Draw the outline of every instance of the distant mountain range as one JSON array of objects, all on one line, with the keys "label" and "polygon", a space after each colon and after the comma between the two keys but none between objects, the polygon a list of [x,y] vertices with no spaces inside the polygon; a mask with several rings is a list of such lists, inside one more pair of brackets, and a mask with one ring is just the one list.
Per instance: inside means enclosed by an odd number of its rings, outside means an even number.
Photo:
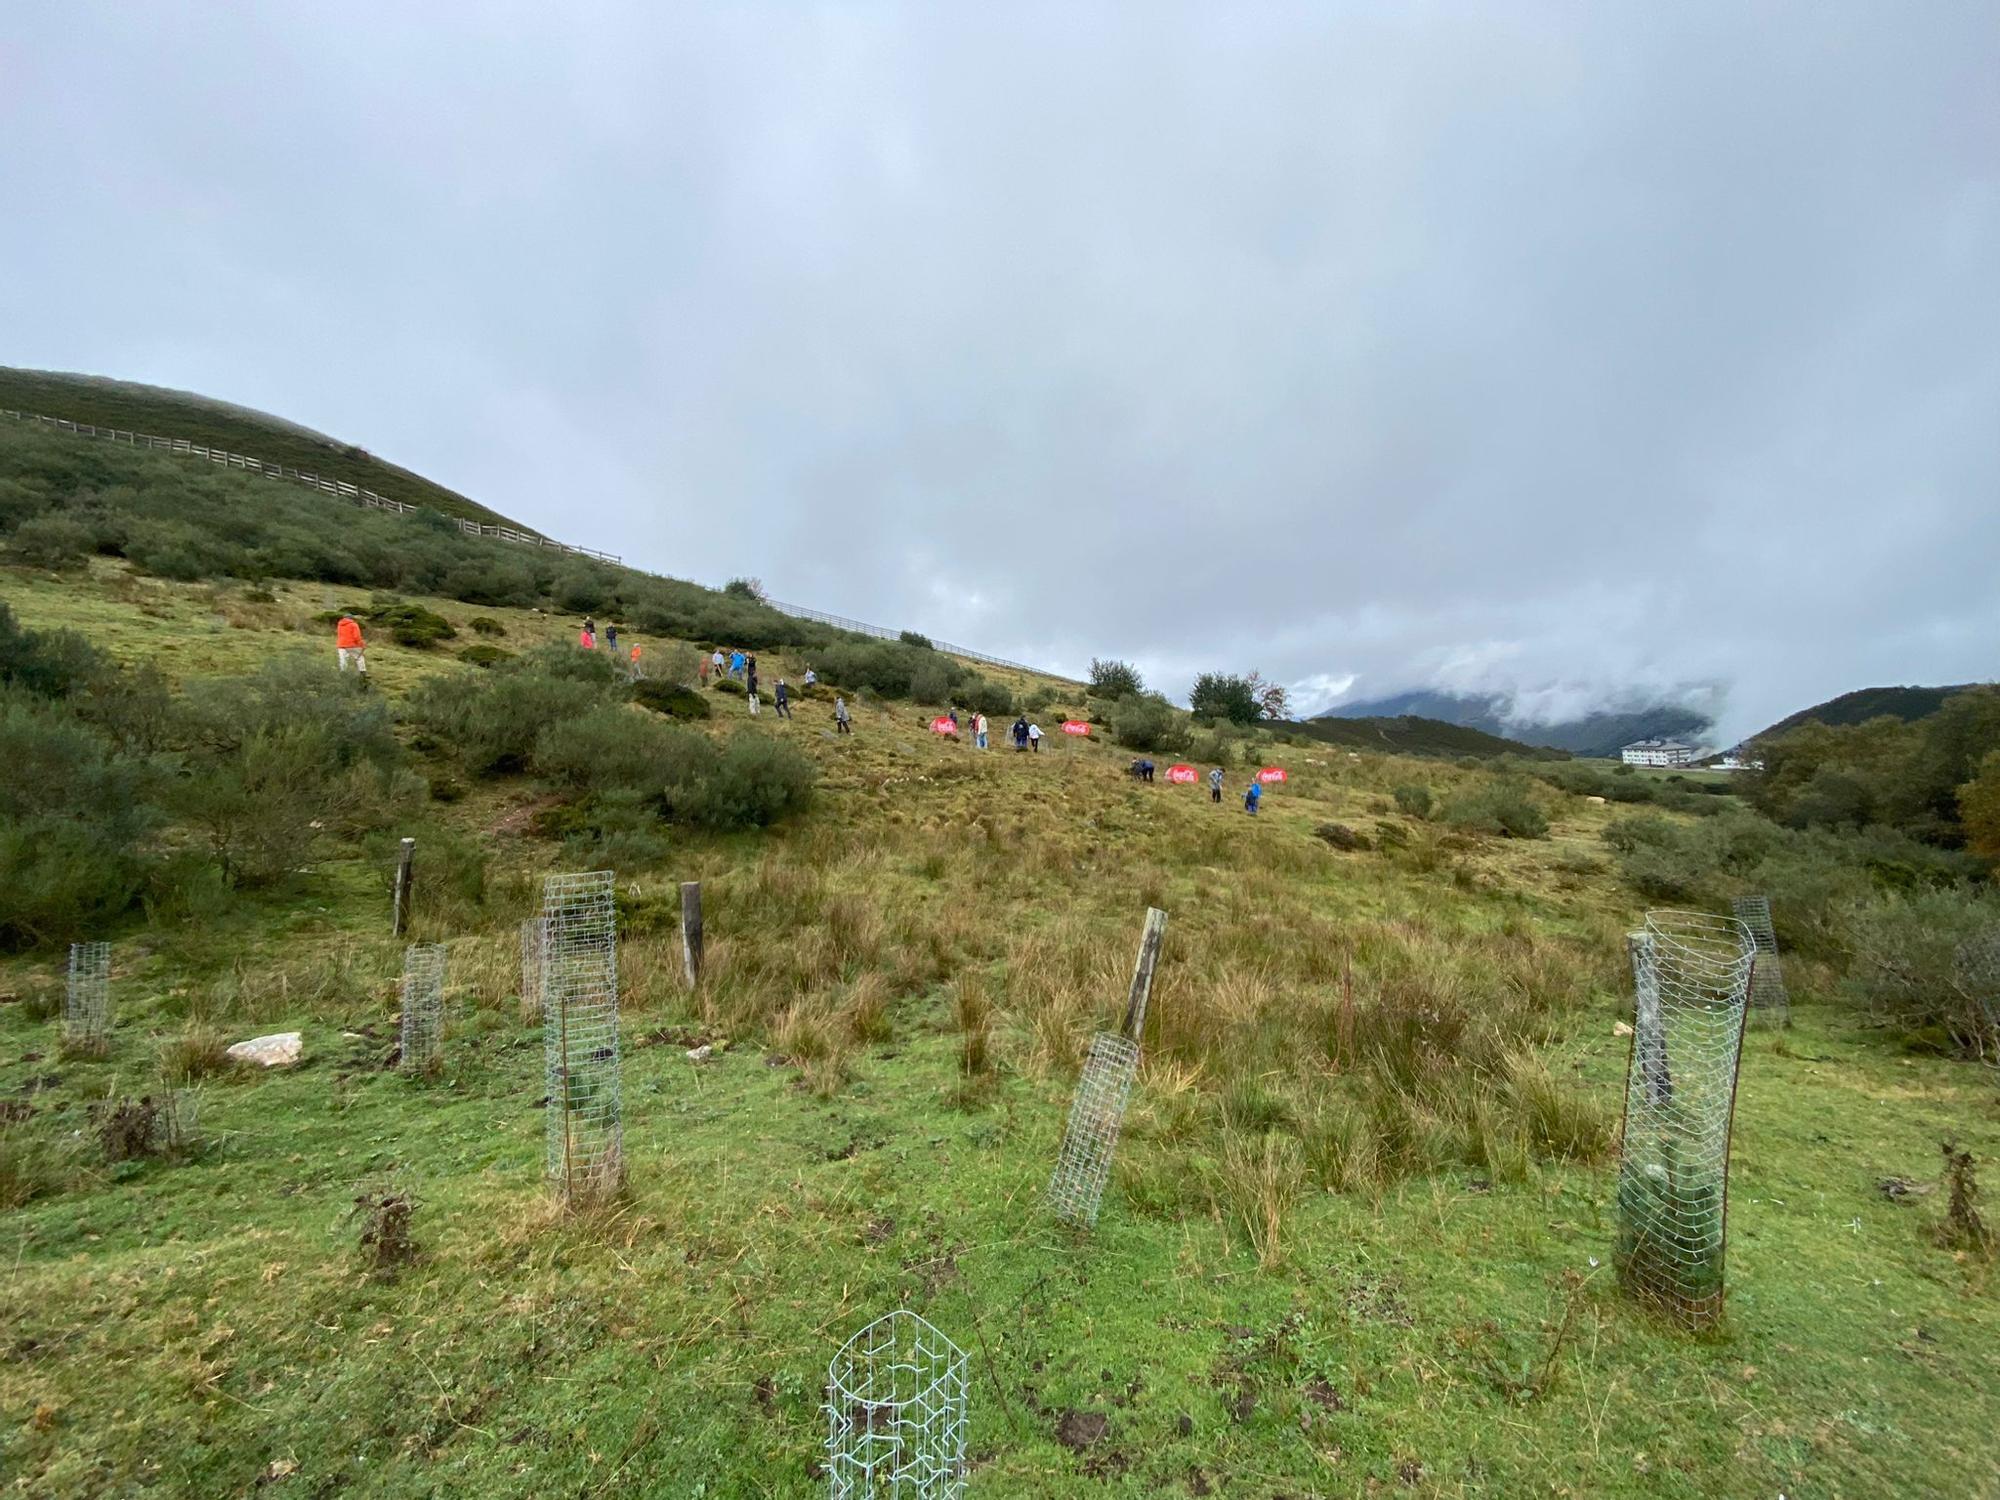
[{"label": "distant mountain range", "polygon": [[1419,690],[1342,705],[1316,717],[1320,719],[1377,719],[1413,715],[1533,745],[1562,750],[1578,756],[1615,757],[1623,746],[1642,739],[1662,737],[1681,738],[1699,746],[1714,723],[1706,713],[1682,706],[1663,704],[1625,711],[1593,713],[1580,718],[1542,722],[1523,721],[1507,717],[1511,701],[1507,696]]},{"label": "distant mountain range", "polygon": [[1974,685],[1962,685],[1933,687],[1913,686],[1875,687],[1855,690],[1792,714],[1753,736],[1753,740],[1785,732],[1810,720],[1831,726],[1857,725],[1885,715],[1907,722],[1923,719],[1936,712],[1947,698]]},{"label": "distant mountain range", "polygon": [[1561,751],[1495,735],[1479,729],[1425,717],[1404,715],[1375,717],[1323,716],[1285,726],[1322,742],[1341,747],[1426,756],[1490,758],[1507,754],[1532,759],[1562,759]]}]

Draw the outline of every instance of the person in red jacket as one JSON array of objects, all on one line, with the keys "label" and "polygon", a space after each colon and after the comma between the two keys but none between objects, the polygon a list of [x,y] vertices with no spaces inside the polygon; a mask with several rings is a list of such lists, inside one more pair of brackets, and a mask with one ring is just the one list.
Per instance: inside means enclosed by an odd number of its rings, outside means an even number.
[{"label": "person in red jacket", "polygon": [[359,624],[351,615],[343,615],[336,624],[336,645],[339,670],[344,672],[349,668],[350,658],[359,673],[365,677],[367,670],[365,655],[365,644]]}]

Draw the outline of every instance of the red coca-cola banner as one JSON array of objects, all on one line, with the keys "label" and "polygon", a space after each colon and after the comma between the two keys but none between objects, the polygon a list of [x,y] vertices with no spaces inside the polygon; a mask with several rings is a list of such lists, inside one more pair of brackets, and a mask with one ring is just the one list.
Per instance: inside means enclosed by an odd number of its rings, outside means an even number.
[{"label": "red coca-cola banner", "polygon": [[1193,766],[1185,764],[1176,764],[1167,769],[1166,778],[1169,782],[1186,783],[1192,783],[1198,781],[1198,774]]},{"label": "red coca-cola banner", "polygon": [[1090,723],[1083,721],[1069,720],[1063,722],[1061,726],[1062,730],[1065,734],[1080,736],[1088,736],[1091,731]]},{"label": "red coca-cola banner", "polygon": [[933,732],[944,735],[956,735],[958,731],[958,725],[948,716],[938,716],[931,721],[930,727]]},{"label": "red coca-cola banner", "polygon": [[1268,766],[1261,769],[1257,772],[1256,780],[1263,783],[1282,782],[1288,781],[1287,774],[1284,768],[1275,766]]}]

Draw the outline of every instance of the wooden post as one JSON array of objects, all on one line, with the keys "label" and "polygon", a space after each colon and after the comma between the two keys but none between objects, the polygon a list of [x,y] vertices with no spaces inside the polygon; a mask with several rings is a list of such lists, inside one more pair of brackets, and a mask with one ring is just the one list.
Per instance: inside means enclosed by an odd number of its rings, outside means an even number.
[{"label": "wooden post", "polygon": [[1122,1031],[1124,1036],[1136,1044],[1140,1039],[1167,918],[1166,911],[1148,907],[1139,950],[1135,964]]},{"label": "wooden post", "polygon": [[413,879],[412,864],[415,840],[411,837],[404,837],[401,841],[398,865],[395,878],[392,919],[392,936],[400,938],[408,925]]},{"label": "wooden post", "polygon": [[699,985],[703,956],[703,924],[701,906],[701,886],[699,882],[685,882],[681,884],[682,927],[685,981],[690,991]]}]

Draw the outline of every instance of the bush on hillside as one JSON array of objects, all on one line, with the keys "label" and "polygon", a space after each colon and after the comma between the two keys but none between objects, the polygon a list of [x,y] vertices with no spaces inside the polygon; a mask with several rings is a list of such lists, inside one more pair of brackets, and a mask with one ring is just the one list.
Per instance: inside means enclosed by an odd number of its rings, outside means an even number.
[{"label": "bush on hillside", "polygon": [[1112,710],[1110,722],[1114,740],[1120,746],[1141,751],[1168,754],[1179,754],[1189,742],[1189,727],[1183,715],[1162,699],[1148,696],[1125,699]]},{"label": "bush on hillside", "polygon": [[441,676],[426,682],[409,701],[408,715],[422,733],[421,745],[450,750],[473,774],[490,775],[523,770],[545,729],[577,719],[609,701],[612,687],[608,667],[597,681],[567,660],[594,654],[551,648],[503,665],[489,674]]},{"label": "bush on hillside", "polygon": [[8,874],[0,884],[0,947],[12,949],[83,938],[130,907],[145,874],[138,846],[158,820],[149,779],[140,768],[117,757],[108,741],[92,729],[28,699],[0,697],[0,761],[9,773],[0,780],[0,865]]},{"label": "bush on hillside", "polygon": [[1428,817],[1433,807],[1433,798],[1430,789],[1422,785],[1410,784],[1396,787],[1393,793],[1395,803],[1399,810],[1414,818],[1423,819]]},{"label": "bush on hillside", "polygon": [[1112,659],[1103,660],[1092,658],[1088,680],[1089,693],[1111,700],[1140,695],[1144,690],[1143,680],[1137,668],[1128,662]]},{"label": "bush on hillside", "polygon": [[917,703],[927,705],[942,705],[951,691],[951,675],[942,661],[923,663],[912,675],[909,686],[909,697]]},{"label": "bush on hillside", "polygon": [[673,768],[669,778],[666,801],[671,815],[680,820],[715,829],[763,827],[804,811],[810,804],[816,776],[810,761],[793,747],[764,734],[743,729],[723,742],[718,752],[712,740],[699,740],[714,758],[705,762],[693,755]]},{"label": "bush on hillside", "polygon": [[371,602],[364,617],[374,626],[387,630],[392,641],[399,645],[415,649],[427,649],[442,641],[455,638],[458,632],[444,617],[420,605],[392,599],[378,599]]},{"label": "bush on hillside", "polygon": [[498,647],[482,643],[476,643],[458,651],[458,659],[476,667],[489,668],[514,659],[514,654]]},{"label": "bush on hillside", "polygon": [[713,711],[711,702],[696,691],[682,684],[655,679],[644,679],[633,684],[631,691],[633,701],[655,712],[675,719],[697,720],[710,718]]},{"label": "bush on hillside", "polygon": [[711,691],[722,693],[726,695],[742,698],[747,698],[747,686],[745,682],[725,674],[716,678],[711,685]]},{"label": "bush on hillside", "polygon": [[500,637],[506,634],[504,625],[499,621],[489,616],[474,616],[468,623],[470,629],[477,634],[490,637]]},{"label": "bush on hillside", "polygon": [[1514,838],[1543,839],[1549,836],[1549,824],[1546,816],[1527,791],[1525,784],[1514,780],[1492,780],[1457,792],[1442,806],[1442,822],[1460,830]]},{"label": "bush on hillside", "polygon": [[10,550],[16,559],[30,566],[57,570],[78,567],[95,551],[95,537],[90,528],[65,515],[47,514],[29,519],[18,526],[12,534]]},{"label": "bush on hillside", "polygon": [[1988,897],[1936,891],[1876,904],[1859,913],[1855,921],[1855,961],[1847,986],[1877,1021],[1894,1027],[1911,1043],[1979,1056],[2000,1042],[1989,1007],[1997,1004],[1989,989],[1991,978],[1967,959],[2000,928],[2000,904]]},{"label": "bush on hillside", "polygon": [[933,643],[930,638],[923,634],[913,630],[901,630],[897,638],[901,644],[926,651],[935,649]]}]

